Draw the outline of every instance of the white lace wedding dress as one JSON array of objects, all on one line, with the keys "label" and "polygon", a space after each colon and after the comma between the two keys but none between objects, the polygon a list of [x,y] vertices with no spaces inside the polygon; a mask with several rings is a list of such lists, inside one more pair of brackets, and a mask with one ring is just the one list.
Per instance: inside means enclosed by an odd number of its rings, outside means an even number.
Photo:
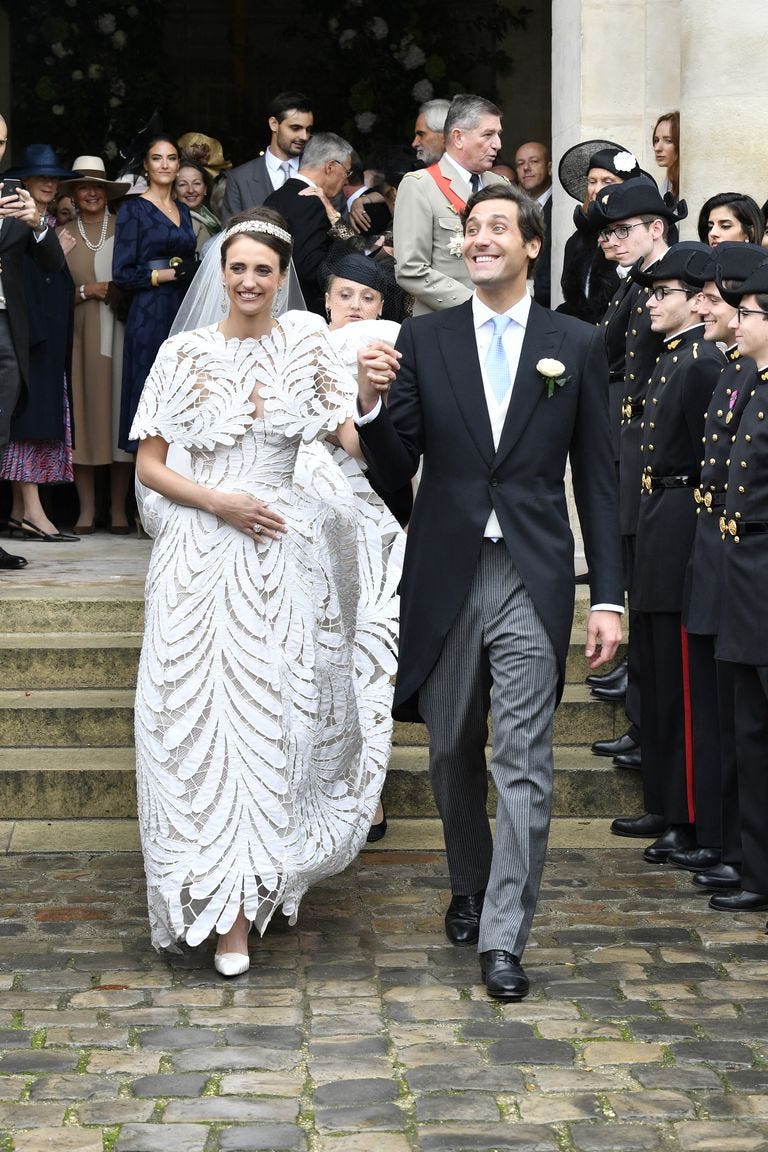
[{"label": "white lace wedding dress", "polygon": [[[146,583],[146,619],[136,698],[137,787],[152,939],[158,949],[203,942],[212,930],[228,931],[241,905],[262,932],[278,906],[294,922],[302,895],[314,881],[343,870],[363,846],[382,786],[390,749],[392,684],[396,660],[397,595],[405,536],[356,466],[341,470],[318,441],[354,411],[355,384],[336,358],[320,317],[290,311],[260,340],[226,341],[215,326],[174,336],[164,344],[143,391],[130,438],[158,435],[188,451],[191,474],[201,485],[252,493],[285,518],[289,530],[280,542],[250,539],[213,515],[148,494],[142,513],[155,540]],[[255,395],[263,399],[264,417],[253,418]]]}]

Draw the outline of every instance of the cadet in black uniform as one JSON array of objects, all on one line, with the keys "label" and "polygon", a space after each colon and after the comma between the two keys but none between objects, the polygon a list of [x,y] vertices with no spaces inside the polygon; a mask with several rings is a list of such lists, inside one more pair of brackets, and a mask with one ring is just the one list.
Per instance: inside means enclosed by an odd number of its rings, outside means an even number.
[{"label": "cadet in black uniform", "polygon": [[664,336],[664,347],[649,382],[641,423],[642,442],[640,446],[642,489],[637,525],[637,544],[631,595],[643,718],[643,775],[645,814],[637,819],[616,819],[611,829],[623,835],[647,835],[651,829],[665,829],[643,853],[648,862],[665,862],[672,851],[695,847],[695,813],[687,637],[681,623],[683,584],[696,526],[696,512],[691,490],[699,485],[704,416],[724,361],[716,347],[703,341],[703,327],[694,311],[698,289],[684,281],[687,262],[694,251],[707,251],[707,245],[687,241],[671,247],[649,272],[637,271],[637,280],[652,290],[647,302],[653,331]]},{"label": "cadet in black uniform", "polygon": [[725,508],[720,522],[724,540],[723,591],[716,657],[733,665],[736,745],[742,853],[741,888],[732,892],[719,892],[710,897],[710,906],[720,910],[740,911],[768,909],[768,614],[765,603],[768,580],[768,262],[764,262],[734,291],[728,291],[721,280],[721,292],[728,301],[739,305],[736,317],[731,321],[740,353],[753,359],[758,366],[747,385],[749,396],[730,455]]},{"label": "cadet in black uniform", "polygon": [[669,862],[695,873],[694,882],[704,888],[738,887],[741,861],[733,720],[733,692],[732,665],[716,663],[714,653],[719,620],[723,547],[718,521],[724,506],[730,448],[749,394],[742,384],[755,368],[753,362],[740,356],[730,324],[736,309],[722,298],[715,279],[721,276],[730,283],[742,280],[767,257],[761,248],[741,243],[725,243],[707,253],[694,253],[687,264],[686,279],[700,288],[697,311],[704,324],[704,341],[726,345],[726,361],[706,413],[700,486],[692,491],[697,507],[696,531],[684,588],[683,621],[688,637],[690,676],[695,802],[696,848],[670,853]]},{"label": "cadet in black uniform", "polygon": [[[622,282],[603,319],[611,376],[611,394],[620,397],[614,406],[618,447],[622,538],[626,587],[631,590],[640,487],[639,428],[642,395],[663,344],[662,336],[651,331],[649,315],[645,307],[649,289],[638,282],[634,274],[635,267],[648,271],[667,250],[666,234],[670,224],[688,214],[683,203],[673,211],[662,198],[654,181],[642,176],[625,184],[604,188],[590,207],[590,218],[600,230],[600,241],[616,260]],[[632,641],[632,603],[630,599],[630,619],[627,667],[623,682],[610,676],[586,678],[595,696],[604,699],[621,699],[623,686],[626,696],[625,710],[631,725],[628,731],[616,740],[596,741],[591,748],[598,755],[612,755],[618,767],[640,767],[640,705],[638,676]]]}]

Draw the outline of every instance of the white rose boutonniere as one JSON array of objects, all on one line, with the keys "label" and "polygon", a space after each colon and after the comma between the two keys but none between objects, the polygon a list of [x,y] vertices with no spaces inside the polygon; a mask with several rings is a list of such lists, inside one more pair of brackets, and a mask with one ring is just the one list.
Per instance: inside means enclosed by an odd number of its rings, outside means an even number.
[{"label": "white rose boutonniere", "polygon": [[555,386],[561,387],[567,383],[571,378],[565,375],[566,368],[564,364],[558,360],[549,358],[542,358],[536,365],[536,371],[543,377],[546,382],[547,388],[547,399],[553,396]]},{"label": "white rose boutonniere", "polygon": [[448,249],[449,255],[459,258],[463,258],[463,250],[464,236],[462,230],[457,230],[451,236],[448,245]]}]

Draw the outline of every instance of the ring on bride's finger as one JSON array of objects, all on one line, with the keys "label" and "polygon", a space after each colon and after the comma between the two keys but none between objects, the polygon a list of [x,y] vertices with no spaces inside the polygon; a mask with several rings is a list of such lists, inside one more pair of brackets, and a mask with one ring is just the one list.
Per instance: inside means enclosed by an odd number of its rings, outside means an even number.
[{"label": "ring on bride's finger", "polygon": [[257,523],[253,525],[252,531],[257,535],[263,531],[263,526]]}]

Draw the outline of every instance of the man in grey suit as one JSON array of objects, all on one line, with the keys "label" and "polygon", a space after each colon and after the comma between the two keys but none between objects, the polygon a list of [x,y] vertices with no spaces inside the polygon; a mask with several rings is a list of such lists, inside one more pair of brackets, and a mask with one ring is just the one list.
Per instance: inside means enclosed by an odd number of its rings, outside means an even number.
[{"label": "man in grey suit", "polygon": [[445,152],[438,162],[422,170],[406,174],[399,185],[394,211],[393,232],[397,282],[414,297],[414,316],[451,307],[470,299],[473,287],[461,255],[461,214],[470,195],[479,188],[498,182],[506,183],[503,177],[490,172],[501,147],[501,112],[495,105],[479,96],[461,94],[452,100],[444,125]]},{"label": "man in grey suit", "polygon": [[[394,715],[413,719],[415,706],[429,731],[431,780],[443,824],[452,894],[446,918],[447,937],[456,944],[477,944],[485,987],[491,996],[511,1001],[527,995],[528,981],[520,962],[535,908],[545,855],[551,810],[553,713],[561,694],[573,615],[575,568],[563,477],[569,457],[589,568],[592,599],[585,652],[592,668],[611,660],[619,643],[623,593],[616,484],[608,417],[608,366],[602,334],[591,325],[544,309],[528,296],[525,282],[544,236],[541,207],[506,181],[480,190],[467,204],[463,257],[475,291],[461,306],[404,321],[395,351],[378,342],[360,352],[359,432],[364,451],[388,490],[412,477],[423,452],[423,471],[409,528],[401,590],[400,649]],[[493,726],[491,769],[498,792],[495,846],[487,814],[486,740],[489,703]],[[377,402],[378,391],[392,381],[388,408]]]},{"label": "man in grey suit", "polygon": [[270,106],[269,123],[271,139],[266,151],[255,159],[233,169],[227,177],[222,212],[224,223],[234,215],[263,204],[267,197],[298,172],[302,152],[311,134],[314,122],[311,102],[304,94],[293,92],[284,92],[277,95]]}]

